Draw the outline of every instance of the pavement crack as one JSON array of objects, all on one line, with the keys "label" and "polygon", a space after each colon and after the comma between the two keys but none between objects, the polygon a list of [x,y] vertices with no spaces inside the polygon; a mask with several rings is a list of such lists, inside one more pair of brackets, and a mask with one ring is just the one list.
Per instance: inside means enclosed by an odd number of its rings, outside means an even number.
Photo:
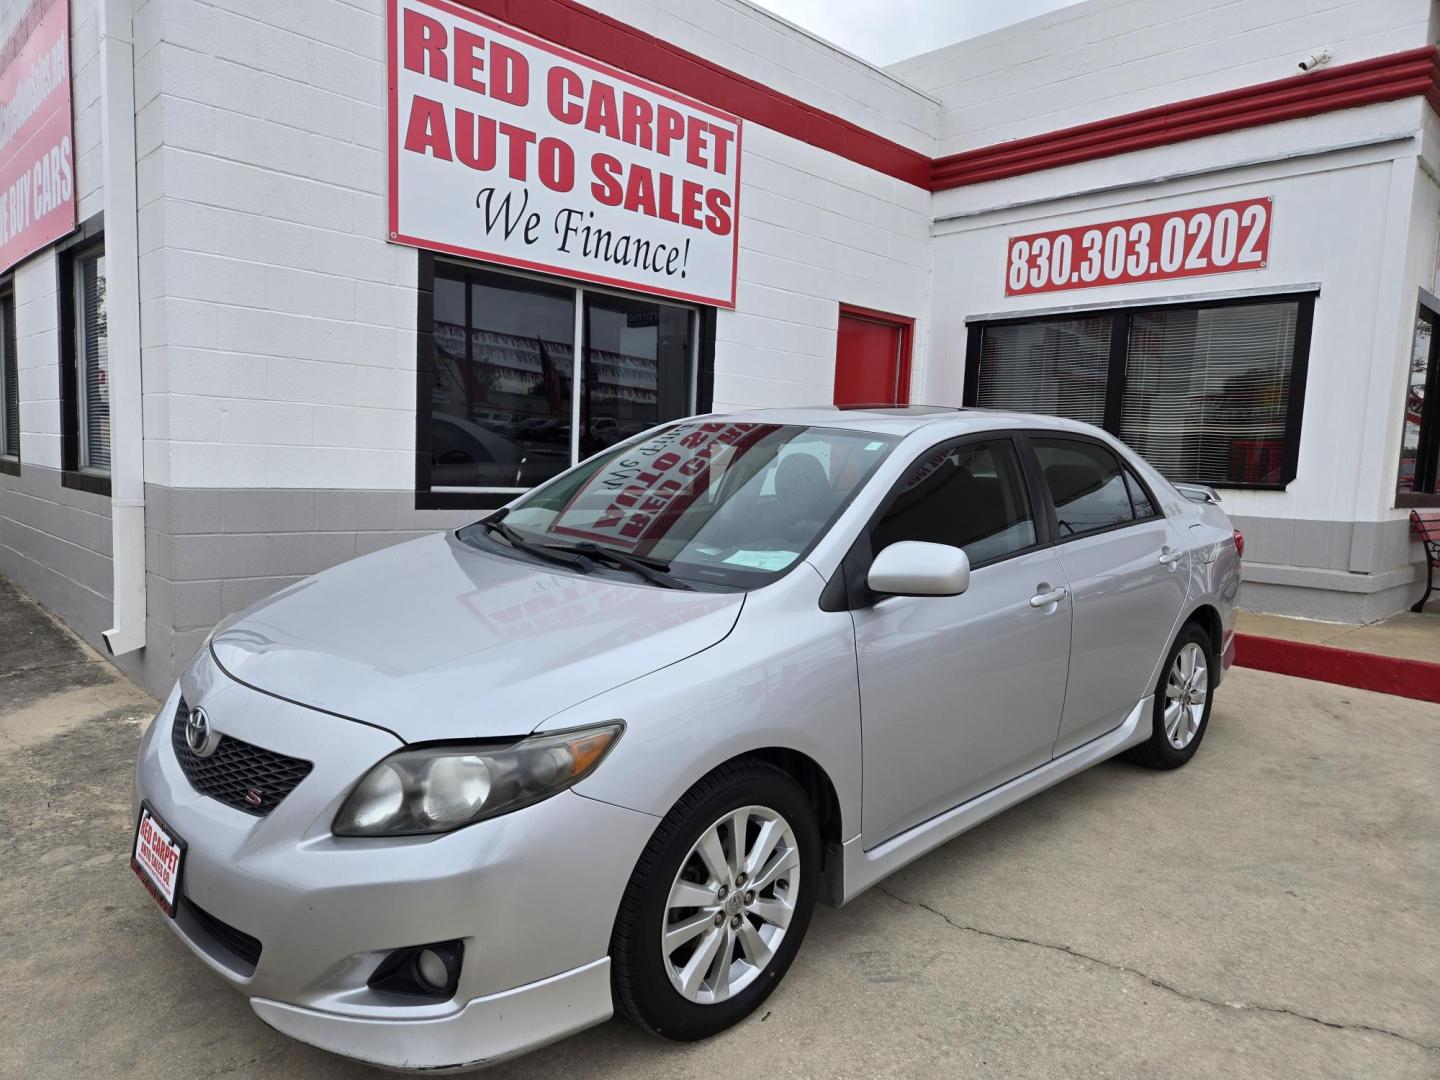
[{"label": "pavement crack", "polygon": [[69,668],[108,663],[102,658],[69,661],[53,664],[34,665],[0,673],[0,681],[16,678],[36,672],[56,671]]},{"label": "pavement crack", "polygon": [[1440,1052],[1440,1045],[1427,1043],[1397,1031],[1368,1024],[1337,1022],[1288,1008],[1244,1001],[1222,1001],[1184,989],[1143,971],[1097,957],[1061,943],[1048,942],[986,929],[963,923],[925,902],[900,896],[883,885],[875,885],[876,890],[902,905],[921,909],[942,919],[954,929],[998,940],[1055,951],[1110,970],[1139,977],[1157,988],[1183,999],[1230,1011],[1251,1011],[1288,1016],[1336,1030],[1368,1033],[1394,1038],[1429,1052]]}]

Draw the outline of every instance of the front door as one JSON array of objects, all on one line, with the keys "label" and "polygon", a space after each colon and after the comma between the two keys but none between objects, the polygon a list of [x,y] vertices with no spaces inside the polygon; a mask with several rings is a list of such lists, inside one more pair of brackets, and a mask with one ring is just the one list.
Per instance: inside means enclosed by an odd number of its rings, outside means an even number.
[{"label": "front door", "polygon": [[908,404],[910,320],[842,306],[838,326],[834,404],[843,406]]},{"label": "front door", "polygon": [[1031,600],[1064,590],[1066,583],[1053,547],[1043,547],[1015,445],[1008,437],[988,437],[939,446],[919,457],[870,532],[871,555],[902,539],[946,543],[965,549],[973,565],[969,590],[954,597],[886,597],[854,613],[862,716],[863,758],[863,842],[868,848],[1048,761],[1063,705],[1070,644],[1070,608],[1063,596],[1036,605]]},{"label": "front door", "polygon": [[1094,440],[1064,437],[1035,437],[1031,444],[1056,510],[1058,555],[1070,581],[1074,640],[1063,716],[1054,750],[1056,757],[1118,727],[1137,702],[1154,689],[1157,668],[1170,644],[1188,592],[1189,576],[1180,541],[1134,473],[1107,447]]}]

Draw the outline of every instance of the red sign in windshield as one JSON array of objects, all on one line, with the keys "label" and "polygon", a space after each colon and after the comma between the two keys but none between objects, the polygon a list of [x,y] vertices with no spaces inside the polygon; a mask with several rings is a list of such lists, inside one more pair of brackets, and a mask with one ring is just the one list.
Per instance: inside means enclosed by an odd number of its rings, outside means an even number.
[{"label": "red sign in windshield", "polygon": [[639,553],[647,552],[667,536],[687,507],[708,487],[713,459],[728,451],[730,463],[776,429],[777,425],[716,422],[673,427],[634,447],[596,472],[577,492],[550,527],[549,531]]}]

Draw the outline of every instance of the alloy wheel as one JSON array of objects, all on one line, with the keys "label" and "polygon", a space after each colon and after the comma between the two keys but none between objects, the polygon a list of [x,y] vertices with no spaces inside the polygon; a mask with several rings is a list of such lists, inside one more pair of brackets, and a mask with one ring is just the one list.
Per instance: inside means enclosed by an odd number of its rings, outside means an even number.
[{"label": "alloy wheel", "polygon": [[1177,654],[1168,675],[1165,692],[1166,699],[1163,717],[1166,736],[1171,746],[1177,750],[1184,749],[1194,738],[1203,719],[1209,691],[1208,670],[1204,651],[1199,644],[1192,641],[1186,643]]},{"label": "alloy wheel", "polygon": [[782,815],[764,806],[751,805],[732,810],[704,830],[683,861],[668,895],[661,935],[662,956],[673,987],[688,1001],[712,1005],[728,1000],[754,982],[772,960],[791,923],[799,888],[800,856],[794,831]]}]

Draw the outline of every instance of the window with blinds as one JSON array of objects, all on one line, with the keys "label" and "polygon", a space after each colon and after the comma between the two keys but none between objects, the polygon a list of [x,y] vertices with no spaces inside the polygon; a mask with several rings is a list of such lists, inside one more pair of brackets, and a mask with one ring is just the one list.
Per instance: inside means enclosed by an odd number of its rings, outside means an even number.
[{"label": "window with blinds", "polygon": [[1134,312],[1129,321],[1120,437],[1168,478],[1215,484],[1275,485],[1282,480],[1298,303],[1284,302]]},{"label": "window with blinds", "polygon": [[1072,316],[971,324],[969,354],[979,359],[967,376],[966,403],[1068,417],[1104,427],[1128,443],[1169,479],[1229,487],[1279,488],[1294,479],[1314,295],[1306,294],[1252,300],[1129,308]]},{"label": "window with blinds", "polygon": [[1112,321],[1108,315],[1066,319],[1047,319],[987,326],[982,336],[976,405],[1061,416],[1097,425],[1104,422]]},{"label": "window with blinds", "polygon": [[100,251],[77,256],[74,261],[75,288],[77,391],[79,406],[79,464],[82,469],[98,472],[108,472],[110,468],[110,424],[108,366],[108,342],[105,299],[106,284],[104,252]]},{"label": "window with blinds", "polygon": [[18,396],[18,373],[15,344],[13,295],[0,296],[0,456],[18,459],[20,452],[19,409]]}]

